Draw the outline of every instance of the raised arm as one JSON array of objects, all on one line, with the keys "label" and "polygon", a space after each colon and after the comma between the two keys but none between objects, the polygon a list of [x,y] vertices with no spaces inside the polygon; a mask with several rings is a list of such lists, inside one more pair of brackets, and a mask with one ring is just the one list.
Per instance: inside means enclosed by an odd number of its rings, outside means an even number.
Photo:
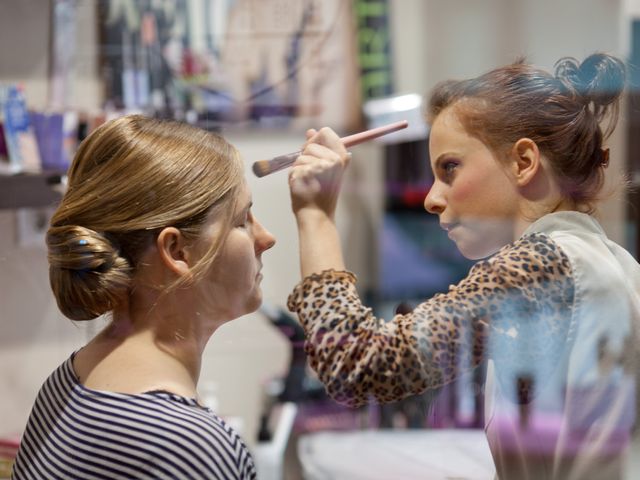
[{"label": "raised arm", "polygon": [[522,373],[537,371],[542,383],[557,368],[570,343],[567,309],[573,302],[573,283],[567,258],[549,238],[541,236],[522,239],[490,259],[476,264],[465,279],[445,293],[434,296],[406,315],[397,315],[389,321],[374,317],[372,310],[362,305],[355,286],[356,279],[352,273],[332,270],[307,276],[289,297],[288,308],[298,314],[307,336],[305,347],[312,367],[335,400],[353,406],[363,405],[373,398],[379,402],[390,402],[448,383],[464,372],[472,369],[487,357],[493,358],[502,374],[500,380],[513,384]]},{"label": "raised arm", "polygon": [[324,128],[319,131],[311,130],[307,132],[307,142],[289,174],[289,181],[293,211],[298,225],[301,273],[303,277],[329,269],[344,270],[344,263],[340,241],[335,222],[335,212],[344,170],[348,164],[350,156],[335,132],[328,128]]}]

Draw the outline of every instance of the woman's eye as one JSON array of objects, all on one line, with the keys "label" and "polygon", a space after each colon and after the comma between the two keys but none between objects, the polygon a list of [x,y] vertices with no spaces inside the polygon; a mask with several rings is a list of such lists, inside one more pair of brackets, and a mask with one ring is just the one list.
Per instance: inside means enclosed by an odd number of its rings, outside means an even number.
[{"label": "woman's eye", "polygon": [[245,228],[249,226],[250,222],[251,224],[252,217],[250,212],[249,212],[245,214],[237,226],[241,228]]},{"label": "woman's eye", "polygon": [[449,176],[453,173],[455,169],[458,165],[458,163],[453,161],[446,161],[442,166],[443,169],[446,175]]}]

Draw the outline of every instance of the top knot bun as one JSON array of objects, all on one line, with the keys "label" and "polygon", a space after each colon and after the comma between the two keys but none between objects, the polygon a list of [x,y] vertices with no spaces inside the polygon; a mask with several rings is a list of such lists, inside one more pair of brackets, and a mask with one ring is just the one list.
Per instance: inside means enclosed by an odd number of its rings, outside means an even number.
[{"label": "top knot bun", "polygon": [[567,57],[557,61],[555,75],[569,90],[582,100],[585,105],[592,104],[599,119],[605,114],[606,107],[616,102],[624,90],[626,79],[626,69],[624,64],[620,59],[604,53],[597,53],[589,56],[581,63],[575,59]]}]

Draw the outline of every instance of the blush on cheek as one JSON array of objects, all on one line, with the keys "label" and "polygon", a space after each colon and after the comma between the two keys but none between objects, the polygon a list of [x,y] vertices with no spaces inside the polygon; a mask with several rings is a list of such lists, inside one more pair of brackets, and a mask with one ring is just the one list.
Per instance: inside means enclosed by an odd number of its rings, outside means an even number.
[{"label": "blush on cheek", "polygon": [[458,202],[467,201],[477,196],[477,191],[483,187],[476,182],[459,179],[449,193],[449,201]]}]

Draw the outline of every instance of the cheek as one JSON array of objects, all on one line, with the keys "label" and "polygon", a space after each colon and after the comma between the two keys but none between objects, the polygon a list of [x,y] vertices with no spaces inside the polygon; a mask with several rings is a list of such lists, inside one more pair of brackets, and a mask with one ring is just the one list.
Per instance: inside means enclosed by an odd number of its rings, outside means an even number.
[{"label": "cheek", "polygon": [[213,264],[207,275],[208,282],[218,288],[231,291],[247,288],[247,285],[256,274],[256,269],[255,260],[247,249],[243,248],[236,248],[239,246],[235,245],[233,247],[227,246],[220,254]]},{"label": "cheek", "polygon": [[449,201],[457,203],[464,202],[473,199],[477,199],[480,194],[482,189],[480,184],[478,181],[474,181],[463,178],[459,178],[454,184],[449,193]]},{"label": "cheek", "polygon": [[498,215],[505,208],[511,208],[514,199],[512,198],[511,189],[501,180],[500,173],[490,173],[482,175],[477,175],[466,177],[459,177],[449,193],[449,201],[457,206],[461,206],[469,213],[475,212],[483,216],[493,213]]},{"label": "cheek", "polygon": [[257,265],[252,242],[246,240],[235,244],[234,248],[229,251],[225,264],[226,275],[230,282],[238,283],[246,283],[252,281],[257,273]]},{"label": "cheek", "polygon": [[221,282],[230,285],[247,283],[249,279],[253,278],[257,274],[254,260],[246,255],[235,255],[226,257],[220,264],[217,273]]}]

